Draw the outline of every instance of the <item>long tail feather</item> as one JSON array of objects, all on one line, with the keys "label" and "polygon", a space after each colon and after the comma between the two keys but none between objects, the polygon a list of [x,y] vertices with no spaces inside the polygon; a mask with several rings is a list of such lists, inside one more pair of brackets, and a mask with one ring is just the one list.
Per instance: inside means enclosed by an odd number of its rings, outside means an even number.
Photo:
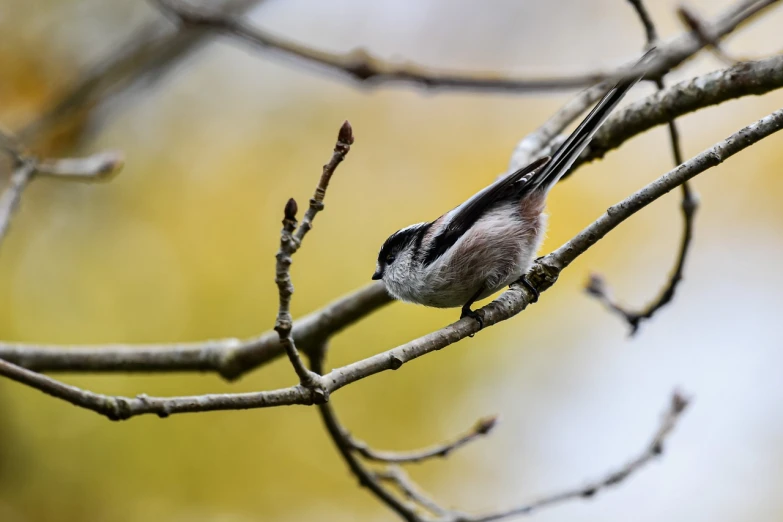
[{"label": "long tail feather", "polygon": [[[593,136],[622,99],[641,78],[641,75],[638,77],[620,81],[601,99],[588,115],[557,150],[552,156],[551,161],[539,172],[535,176],[531,183],[535,189],[548,191],[565,175],[576,160],[589,143]],[[653,51],[651,50],[643,56],[639,63],[647,61]]]}]

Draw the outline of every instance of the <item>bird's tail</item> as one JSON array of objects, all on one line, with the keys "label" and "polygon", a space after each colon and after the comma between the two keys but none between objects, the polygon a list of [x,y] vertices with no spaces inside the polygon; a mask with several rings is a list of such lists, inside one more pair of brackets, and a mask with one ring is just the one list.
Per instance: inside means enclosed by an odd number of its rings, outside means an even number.
[{"label": "bird's tail", "polygon": [[[623,98],[644,75],[640,74],[640,76],[619,81],[597,104],[588,115],[556,151],[547,165],[537,173],[531,183],[534,188],[548,192],[567,172],[582,152],[587,146],[594,135],[609,115],[616,107]],[[639,64],[646,62],[655,50],[651,49],[640,59]]]}]

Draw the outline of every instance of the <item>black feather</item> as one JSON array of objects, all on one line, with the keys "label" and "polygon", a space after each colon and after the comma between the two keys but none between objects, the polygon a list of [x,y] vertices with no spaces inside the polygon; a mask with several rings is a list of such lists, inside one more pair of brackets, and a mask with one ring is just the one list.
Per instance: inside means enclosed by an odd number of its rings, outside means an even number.
[{"label": "black feather", "polygon": [[[546,157],[539,159],[488,187],[452,211],[453,215],[448,217],[444,227],[433,240],[426,252],[420,252],[419,257],[425,266],[434,262],[450,248],[483,216],[494,207],[507,201],[519,201],[526,195],[537,189],[548,192],[569,169],[576,159],[587,146],[595,133],[611,112],[634,85],[642,78],[638,77],[620,81],[600,100],[587,116],[550,158]],[[647,61],[653,53],[653,48],[643,56],[639,63]],[[394,242],[404,241],[404,238],[397,238]],[[418,238],[418,247],[424,234]]]},{"label": "black feather", "polygon": [[424,265],[429,265],[446,252],[468,230],[484,215],[495,206],[508,201],[519,201],[527,188],[529,180],[537,174],[534,174],[550,160],[549,156],[537,160],[532,163],[501,179],[480,192],[454,210],[454,215],[450,217],[444,227],[433,240],[422,261]]},{"label": "black feather", "polygon": [[[531,190],[537,188],[548,191],[568,172],[577,158],[588,145],[594,135],[609,115],[624,97],[643,76],[639,76],[620,81],[609,90],[552,156],[552,161],[543,169],[536,174],[530,182]],[[655,52],[655,48],[652,48],[641,58],[637,65],[641,64],[649,60]]]},{"label": "black feather", "polygon": [[420,247],[421,243],[426,232],[432,224],[432,222],[416,225],[403,229],[394,233],[385,241],[380,250],[378,257],[379,266],[383,267],[388,264],[391,264],[398,253],[410,245],[414,244],[414,257]]}]

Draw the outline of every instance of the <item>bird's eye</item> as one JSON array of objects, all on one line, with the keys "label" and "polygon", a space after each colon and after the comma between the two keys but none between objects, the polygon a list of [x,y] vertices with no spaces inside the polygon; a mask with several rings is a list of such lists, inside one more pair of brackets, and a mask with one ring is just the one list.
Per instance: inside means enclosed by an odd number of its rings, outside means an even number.
[{"label": "bird's eye", "polygon": [[396,258],[394,254],[389,254],[386,258],[386,263],[388,264],[392,264],[395,260]]}]

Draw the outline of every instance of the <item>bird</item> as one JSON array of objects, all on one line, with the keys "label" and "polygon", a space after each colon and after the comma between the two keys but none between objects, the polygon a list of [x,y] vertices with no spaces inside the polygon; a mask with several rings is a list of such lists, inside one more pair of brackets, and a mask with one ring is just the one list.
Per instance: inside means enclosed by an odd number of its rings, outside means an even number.
[{"label": "bird", "polygon": [[538,300],[538,292],[525,277],[545,236],[547,221],[545,210],[547,194],[568,171],[612,111],[640,79],[640,75],[618,81],[602,98],[552,155],[542,157],[489,185],[456,207],[432,221],[416,223],[392,233],[379,250],[373,280],[382,280],[389,294],[397,300],[438,308],[461,308],[460,318],[473,317],[483,327],[483,317],[471,308],[474,302],[486,298],[517,280],[528,287]]}]

